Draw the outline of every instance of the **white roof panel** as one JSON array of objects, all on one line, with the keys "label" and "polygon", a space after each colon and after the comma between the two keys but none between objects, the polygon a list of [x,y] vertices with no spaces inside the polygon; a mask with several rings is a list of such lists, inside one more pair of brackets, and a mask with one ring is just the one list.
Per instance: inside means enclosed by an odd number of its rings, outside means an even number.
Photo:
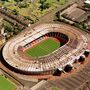
[{"label": "white roof panel", "polygon": [[29,43],[30,42],[34,40],[34,38],[32,37],[28,37],[30,38],[25,39],[25,42]]},{"label": "white roof panel", "polygon": [[21,42],[20,43],[21,46],[25,46],[26,42],[23,41]]},{"label": "white roof panel", "polygon": [[43,35],[49,32],[46,30],[39,32]]},{"label": "white roof panel", "polygon": [[36,39],[40,37],[41,36],[43,35],[39,33],[36,34],[32,36],[32,37]]}]

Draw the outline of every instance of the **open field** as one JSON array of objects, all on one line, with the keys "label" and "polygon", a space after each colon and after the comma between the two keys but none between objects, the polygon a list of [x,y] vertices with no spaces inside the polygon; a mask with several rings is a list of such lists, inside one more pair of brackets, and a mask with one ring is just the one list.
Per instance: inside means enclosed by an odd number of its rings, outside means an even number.
[{"label": "open field", "polygon": [[0,76],[0,90],[15,90],[16,88],[16,87],[13,83],[3,76]]},{"label": "open field", "polygon": [[30,56],[35,57],[43,56],[49,54],[55,50],[60,47],[60,42],[54,40],[50,38],[49,38],[47,39],[46,39],[43,41],[34,46],[26,51],[26,54]]},{"label": "open field", "polygon": [[[47,0],[48,3],[56,3],[58,1],[56,0]],[[59,0],[59,4],[65,4],[66,0]]]}]

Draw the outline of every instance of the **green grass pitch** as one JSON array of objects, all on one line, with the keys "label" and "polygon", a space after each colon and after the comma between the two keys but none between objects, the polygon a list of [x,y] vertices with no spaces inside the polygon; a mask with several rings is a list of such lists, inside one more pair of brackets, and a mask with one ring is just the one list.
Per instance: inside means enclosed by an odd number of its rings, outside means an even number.
[{"label": "green grass pitch", "polygon": [[46,39],[43,41],[37,44],[31,48],[27,50],[26,51],[26,55],[30,56],[35,57],[43,56],[49,54],[60,47],[60,42],[57,41],[50,38]]},{"label": "green grass pitch", "polygon": [[16,90],[16,86],[10,81],[3,76],[0,76],[0,90]]}]

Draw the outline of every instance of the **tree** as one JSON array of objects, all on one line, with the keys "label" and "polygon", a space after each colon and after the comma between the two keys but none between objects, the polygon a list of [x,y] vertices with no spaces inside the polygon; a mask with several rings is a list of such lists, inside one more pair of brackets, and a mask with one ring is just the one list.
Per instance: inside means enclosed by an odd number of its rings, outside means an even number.
[{"label": "tree", "polygon": [[44,4],[41,4],[40,8],[42,12],[45,8],[46,9],[50,7],[49,3],[43,3]]},{"label": "tree", "polygon": [[86,4],[85,6],[86,8],[90,8],[90,4]]},{"label": "tree", "polygon": [[64,71],[66,72],[70,72],[72,70],[72,66],[68,64],[68,65],[65,66]]},{"label": "tree", "polygon": [[85,59],[83,56],[79,56],[81,57],[77,60],[82,63],[83,61],[84,63]]},{"label": "tree", "polygon": [[5,22],[4,25],[5,31],[8,32],[13,32],[14,30],[11,24],[7,22]]},{"label": "tree", "polygon": [[89,51],[85,51],[84,54],[87,58],[90,52]]},{"label": "tree", "polygon": [[56,12],[57,21],[58,20],[60,20],[60,11]]},{"label": "tree", "polygon": [[61,0],[56,0],[59,2]]},{"label": "tree", "polygon": [[53,75],[54,76],[60,76],[61,75],[61,71],[59,69],[55,69]]},{"label": "tree", "polygon": [[8,2],[10,0],[2,0],[0,1],[4,1]]},{"label": "tree", "polygon": [[17,2],[19,2],[24,0],[13,0]]},{"label": "tree", "polygon": [[18,15],[18,11],[15,9],[14,8],[13,13],[14,15]]},{"label": "tree", "polygon": [[46,0],[40,0],[41,5],[42,4],[46,2]]}]

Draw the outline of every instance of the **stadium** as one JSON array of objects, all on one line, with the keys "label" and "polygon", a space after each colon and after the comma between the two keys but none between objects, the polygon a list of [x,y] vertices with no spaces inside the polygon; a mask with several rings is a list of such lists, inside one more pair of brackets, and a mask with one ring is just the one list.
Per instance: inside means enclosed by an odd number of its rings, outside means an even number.
[{"label": "stadium", "polygon": [[34,28],[32,28],[24,33],[12,39],[7,42],[3,49],[3,55],[4,61],[8,66],[11,69],[16,72],[24,74],[37,75],[43,75],[54,74],[57,69],[60,71],[65,70],[68,66],[72,68],[68,69],[71,70],[73,67],[73,63],[76,61],[80,61],[80,59],[85,59],[87,53],[89,53],[89,51],[87,47],[88,45],[88,40],[85,34],[79,31],[78,29],[68,25],[64,24],[43,24],[38,26],[37,26]]}]

